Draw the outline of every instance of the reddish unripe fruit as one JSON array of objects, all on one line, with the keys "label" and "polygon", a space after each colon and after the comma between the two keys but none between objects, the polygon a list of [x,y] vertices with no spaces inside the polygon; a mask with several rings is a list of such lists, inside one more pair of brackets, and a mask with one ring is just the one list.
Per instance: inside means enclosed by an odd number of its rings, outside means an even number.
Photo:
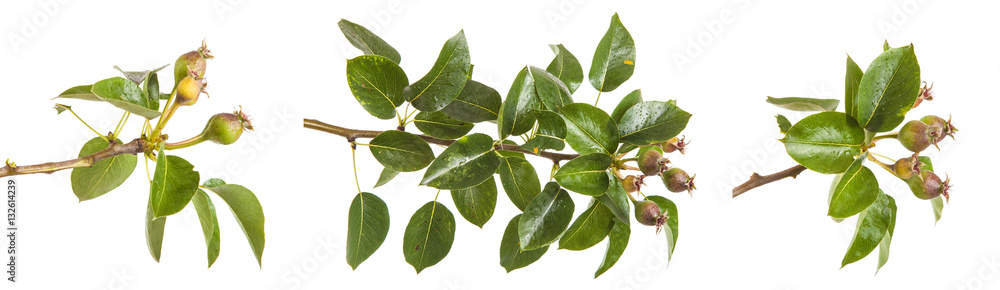
[{"label": "reddish unripe fruit", "polygon": [[915,174],[919,174],[921,170],[921,166],[924,164],[915,156],[910,156],[912,157],[901,158],[894,163],[892,167],[895,174],[900,178],[904,180],[909,178]]},{"label": "reddish unripe fruit", "polygon": [[954,139],[954,134],[957,130],[952,123],[950,119],[946,120],[937,116],[929,115],[920,119],[920,121],[928,125],[933,131],[933,138],[932,143],[936,146],[938,142],[942,141],[946,136],[950,136]]},{"label": "reddish unripe fruit", "polygon": [[663,158],[661,153],[655,149],[650,149],[642,152],[637,158],[637,162],[641,171],[648,176],[655,176],[660,174],[666,167],[670,160]]},{"label": "reddish unripe fruit", "polygon": [[174,68],[175,85],[186,76],[193,76],[197,78],[201,78],[204,77],[206,69],[206,60],[214,58],[209,51],[204,41],[201,47],[195,50],[183,54],[175,61]]},{"label": "reddish unripe fruit", "polygon": [[694,177],[689,176],[685,171],[679,168],[673,168],[668,170],[661,176],[664,184],[670,192],[675,192],[677,193],[686,191],[690,193],[696,188],[693,182]]},{"label": "reddish unripe fruit", "polygon": [[176,90],[175,102],[179,105],[186,106],[194,105],[198,100],[201,93],[203,93],[206,85],[204,79],[200,79],[190,76],[185,76],[178,84]]},{"label": "reddish unripe fruit", "polygon": [[644,225],[661,227],[667,216],[662,214],[660,209],[654,201],[647,200],[635,202],[635,217],[638,222]]},{"label": "reddish unripe fruit", "polygon": [[244,130],[251,130],[252,126],[247,116],[240,111],[235,113],[223,113],[217,114],[211,117],[202,133],[204,139],[223,145],[228,145],[237,141]]},{"label": "reddish unripe fruit", "polygon": [[671,153],[677,151],[684,155],[685,152],[685,148],[688,143],[684,141],[685,137],[677,138],[679,137],[674,137],[659,144],[664,153]]},{"label": "reddish unripe fruit", "polygon": [[642,180],[633,175],[628,175],[630,176],[626,176],[622,182],[623,188],[624,188],[626,192],[630,193],[637,192],[641,188]]},{"label": "reddish unripe fruit", "polygon": [[930,146],[935,136],[932,136],[931,131],[932,133],[931,127],[924,123],[916,120],[911,120],[904,125],[898,134],[897,138],[902,145],[907,149],[913,152],[920,152]]},{"label": "reddish unripe fruit", "polygon": [[943,181],[934,173],[930,171],[923,171],[918,175],[914,175],[906,180],[911,190],[916,197],[926,200],[931,199],[943,195],[947,201],[948,200],[950,187],[950,177]]}]

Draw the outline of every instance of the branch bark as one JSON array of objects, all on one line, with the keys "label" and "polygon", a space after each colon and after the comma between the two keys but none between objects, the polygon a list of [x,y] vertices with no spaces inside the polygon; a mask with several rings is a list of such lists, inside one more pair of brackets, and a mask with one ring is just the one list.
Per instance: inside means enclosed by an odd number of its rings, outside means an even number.
[{"label": "branch bark", "polygon": [[[374,138],[384,131],[362,130],[350,129],[325,123],[314,119],[304,119],[304,127],[340,136],[346,138],[350,143],[359,138]],[[579,156],[579,154],[567,154],[544,151],[538,152],[537,154],[531,151],[523,149],[519,145],[503,144],[499,144],[495,146],[495,150],[517,152],[533,155],[549,159],[555,163],[565,160],[571,160]],[[415,135],[426,141],[427,143],[448,146],[455,142],[453,140],[441,139],[424,135]]]},{"label": "branch bark", "polygon": [[124,154],[139,154],[145,152],[150,145],[144,140],[137,138],[125,144],[113,142],[105,149],[95,153],[75,159],[56,162],[51,162],[33,165],[11,167],[9,164],[0,167],[0,177],[41,173],[51,173],[62,170],[74,168],[89,167],[101,160]]},{"label": "branch bark", "polygon": [[749,180],[733,189],[733,196],[734,198],[742,194],[747,191],[766,184],[789,177],[795,178],[799,174],[807,168],[801,165],[797,165],[787,169],[770,175],[762,176],[757,173],[754,173]]}]

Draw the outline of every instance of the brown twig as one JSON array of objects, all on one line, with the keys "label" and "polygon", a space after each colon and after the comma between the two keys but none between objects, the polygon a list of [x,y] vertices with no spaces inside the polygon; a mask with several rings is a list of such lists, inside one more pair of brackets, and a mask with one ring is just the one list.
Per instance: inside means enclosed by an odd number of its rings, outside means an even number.
[{"label": "brown twig", "polygon": [[149,145],[145,140],[138,138],[124,144],[113,142],[106,148],[96,153],[75,159],[57,162],[44,163],[35,165],[19,166],[11,167],[9,163],[0,168],[0,177],[19,175],[42,173],[51,173],[66,169],[88,167],[101,160],[124,154],[139,154],[145,152]]},{"label": "brown twig", "polygon": [[733,189],[733,198],[737,197],[745,192],[755,188],[787,177],[794,178],[807,168],[801,165],[797,165],[785,170],[772,174],[764,176],[754,173],[749,180]]},{"label": "brown twig", "polygon": [[[304,119],[304,127],[340,136],[345,138],[349,141],[353,141],[359,138],[374,138],[384,131],[362,130],[349,129],[325,123],[314,119]],[[519,145],[505,144],[499,144],[494,147],[497,150],[523,153],[538,156],[552,160],[555,163],[565,160],[570,160],[580,156],[577,154],[565,154],[546,151],[541,151],[537,153],[523,149]],[[426,141],[427,143],[448,146],[455,142],[453,140],[441,139],[424,135],[415,135]]]}]

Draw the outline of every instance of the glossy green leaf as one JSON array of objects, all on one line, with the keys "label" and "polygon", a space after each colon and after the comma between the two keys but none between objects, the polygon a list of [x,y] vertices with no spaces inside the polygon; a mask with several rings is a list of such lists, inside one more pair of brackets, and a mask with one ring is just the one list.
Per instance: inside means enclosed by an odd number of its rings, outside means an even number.
[{"label": "glossy green leaf", "polygon": [[627,143],[621,143],[616,153],[618,154],[622,154],[630,152],[640,147],[633,144]]},{"label": "glossy green leaf", "polygon": [[883,50],[886,51],[890,49],[891,49],[891,47],[887,41],[888,40],[884,40],[883,46]]},{"label": "glossy green leaf", "polygon": [[102,101],[92,91],[93,85],[82,85],[73,87],[59,94],[56,98],[65,98],[85,100],[92,101]]},{"label": "glossy green leaf", "polygon": [[609,155],[601,153],[591,153],[571,160],[561,167],[554,176],[559,185],[571,191],[592,196],[599,196],[605,193],[609,187],[609,181],[606,172],[611,165],[612,159]]},{"label": "glossy green leaf", "polygon": [[99,99],[129,112],[142,116],[148,119],[152,119],[160,116],[160,112],[157,110],[159,106],[158,100],[151,100],[146,96],[138,85],[124,78],[119,77],[115,77],[100,81],[94,84],[91,90]]},{"label": "glossy green leaf", "polygon": [[142,71],[127,71],[123,70],[116,65],[112,67],[122,73],[125,78],[133,82],[138,85],[142,84],[148,80],[150,76],[163,69],[170,65],[168,64],[155,69]]},{"label": "glossy green leaf", "polygon": [[936,224],[941,218],[944,206],[944,199],[940,196],[931,199],[931,203],[934,215],[935,223]]},{"label": "glossy green leaf", "polygon": [[621,183],[611,172],[607,172],[609,179],[609,186],[607,192],[597,198],[610,210],[615,217],[617,217],[619,222],[629,225],[631,216],[630,211],[630,206],[631,202],[626,192]]},{"label": "glossy green leaf", "polygon": [[462,91],[471,73],[470,55],[464,32],[462,30],[445,43],[435,63],[429,72],[422,78],[404,89],[403,96],[412,103],[413,107],[423,111],[436,111],[442,109],[456,99]]},{"label": "glossy green leaf", "polygon": [[556,55],[554,59],[550,63],[546,69],[550,73],[555,76],[563,82],[569,90],[572,93],[576,91],[582,83],[583,79],[583,73],[582,68],[577,58],[566,49],[561,43],[557,45],[550,45],[550,47]]},{"label": "glossy green leaf", "polygon": [[786,134],[791,127],[792,125],[788,119],[784,116],[779,114],[775,115],[779,128],[780,133],[785,134]]},{"label": "glossy green leaf", "polygon": [[71,106],[60,104],[59,105],[58,103],[54,105],[54,109],[57,111],[57,115],[62,113],[67,110],[71,110]]},{"label": "glossy green leaf", "polygon": [[629,109],[638,104],[643,102],[641,91],[642,90],[636,89],[624,97],[615,108],[612,113],[611,117],[616,123],[620,123],[621,119]]},{"label": "glossy green leaf", "polygon": [[363,26],[354,23],[342,18],[338,23],[338,25],[345,36],[352,45],[360,50],[365,54],[372,55],[379,55],[389,59],[395,63],[400,63],[401,58],[399,53],[385,41]]},{"label": "glossy green leaf", "polygon": [[502,98],[496,90],[488,86],[473,80],[468,80],[465,85],[459,96],[448,105],[439,111],[457,120],[474,123],[497,120],[502,102]]},{"label": "glossy green leaf", "polygon": [[[89,200],[100,196],[120,186],[132,173],[136,167],[138,159],[136,155],[126,154],[122,154],[95,162],[91,167],[77,168],[73,169],[71,175],[71,183],[74,194],[78,197],[79,201]],[[78,156],[81,157],[96,153],[105,149],[109,146],[109,142],[101,137],[95,137],[84,144]],[[114,141],[121,144],[121,140]]]},{"label": "glossy green leaf", "polygon": [[527,206],[541,191],[541,185],[537,174],[533,166],[526,160],[520,157],[505,157],[501,159],[501,163],[497,171],[500,177],[503,188],[511,201],[519,210],[524,211]]},{"label": "glossy green leaf", "polygon": [[508,273],[514,270],[527,266],[541,258],[547,251],[549,247],[545,246],[531,250],[522,250],[519,244],[518,227],[520,219],[522,215],[520,214],[511,219],[508,224],[503,235],[500,245],[500,264]]},{"label": "glossy green leaf", "polygon": [[549,182],[540,194],[533,199],[526,208],[518,224],[518,233],[521,250],[531,250],[544,247],[558,240],[569,225],[574,211],[574,204],[567,191],[562,189],[555,182]]},{"label": "glossy green leaf", "polygon": [[451,194],[459,213],[469,222],[482,228],[487,221],[493,216],[497,200],[497,186],[494,178],[491,175],[487,180],[478,185],[462,189],[451,190]]},{"label": "glossy green leaf", "polygon": [[619,140],[618,127],[615,121],[613,121],[609,115],[602,110],[592,105],[580,103],[576,103],[564,106],[560,112],[563,116],[567,129],[567,133],[566,140],[572,149],[580,154],[599,153],[612,154],[618,146]]},{"label": "glossy green leaf", "polygon": [[390,216],[385,202],[377,196],[371,193],[363,192],[356,195],[350,206],[348,214],[348,229],[346,247],[346,256],[347,262],[353,269],[357,269],[357,267],[374,253],[382,244],[387,236],[390,225]]},{"label": "glossy green leaf", "polygon": [[892,236],[894,235],[894,231],[896,216],[897,208],[894,200],[891,196],[883,194],[889,201],[889,205],[888,205],[891,215],[889,222],[888,231],[879,244],[879,259],[877,268],[876,273],[887,262],[891,243]]},{"label": "glossy green leaf", "polygon": [[837,99],[824,99],[814,98],[794,97],[776,98],[768,96],[766,101],[771,104],[782,108],[794,111],[835,111],[840,101]]},{"label": "glossy green leaf", "polygon": [[836,112],[821,112],[806,117],[795,124],[789,130],[785,137],[780,140],[784,143],[787,152],[795,161],[809,169],[820,173],[833,174],[844,172],[861,152],[861,146],[865,139],[864,131],[853,118],[844,113]]},{"label": "glossy green leaf", "polygon": [[534,87],[534,81],[529,72],[529,67],[526,67],[520,71],[514,80],[499,113],[498,122],[499,135],[502,140],[511,135],[519,135],[525,133],[533,127],[535,120],[531,110],[541,109],[542,104],[537,96]]},{"label": "glossy green leaf", "polygon": [[880,192],[877,201],[864,211],[858,217],[858,225],[850,246],[842,262],[842,267],[855,262],[865,257],[873,251],[882,241],[884,237],[888,232],[890,222],[894,224],[896,208],[895,202],[891,197]]},{"label": "glossy green leaf", "polygon": [[417,273],[430,266],[437,264],[448,254],[454,241],[455,229],[455,219],[451,212],[442,204],[431,200],[415,212],[411,218],[404,232],[403,249],[405,260],[414,267]]},{"label": "glossy green leaf", "polygon": [[667,102],[655,101],[647,101],[635,105],[629,108],[618,123],[618,131],[621,141],[640,146],[663,142],[668,140],[678,135],[686,126],[691,116],[692,115],[676,106],[674,101]]},{"label": "glossy green leaf", "polygon": [[599,43],[594,55],[593,61],[589,73],[589,79],[594,88],[602,92],[609,92],[615,89],[631,77],[633,73],[636,59],[636,51],[633,39],[627,30],[622,24],[617,13],[612,16],[610,27]]},{"label": "glossy green leaf", "polygon": [[162,147],[161,147],[157,155],[157,160],[153,177],[150,183],[150,200],[152,207],[154,217],[162,217],[174,214],[181,210],[188,204],[198,188],[198,184],[200,180],[199,172],[193,170],[194,166],[182,158],[171,155],[166,155]]},{"label": "glossy green leaf", "polygon": [[615,264],[621,256],[626,248],[629,240],[631,231],[629,225],[616,220],[613,227],[608,236],[609,237],[609,241],[607,249],[601,265],[595,273],[595,278],[596,278],[603,274]]},{"label": "glossy green leaf", "polygon": [[588,207],[583,213],[582,212],[570,226],[559,240],[559,249],[575,250],[577,251],[586,249],[591,247],[602,241],[610,232],[615,223],[615,218],[613,213],[598,199],[593,197]]},{"label": "glossy green leaf", "polygon": [[169,97],[169,95],[165,96],[161,96],[158,78],[157,73],[154,72],[148,75],[143,85],[143,93],[149,101],[150,109],[159,110],[159,100]]},{"label": "glossy green leaf", "polygon": [[192,199],[192,203],[197,213],[203,232],[207,248],[208,267],[212,266],[218,257],[220,249],[220,231],[215,207],[208,195],[203,190],[199,189]]},{"label": "glossy green leaf", "polygon": [[261,262],[263,252],[265,245],[265,220],[264,213],[259,201],[253,192],[240,185],[232,184],[226,184],[217,179],[211,179],[205,182],[205,186],[224,200],[230,209],[244,233],[260,266]]},{"label": "glossy green leaf", "polygon": [[441,112],[419,112],[413,121],[414,125],[422,132],[430,136],[442,139],[455,139],[463,136],[473,128],[473,124],[454,119]]},{"label": "glossy green leaf", "polygon": [[857,108],[857,120],[861,127],[873,132],[885,132],[893,130],[900,124],[918,96],[920,85],[920,70],[912,44],[898,48],[892,48],[884,52],[874,60],[865,72],[858,87]]},{"label": "glossy green leaf", "polygon": [[565,147],[566,127],[565,122],[561,116],[554,112],[550,111],[545,111],[535,110],[533,113],[538,123],[538,128],[533,137],[529,140],[521,147],[527,150],[537,153],[548,149],[559,150],[563,150]]},{"label": "glossy green leaf", "polygon": [[435,158],[429,145],[421,138],[406,132],[395,130],[388,130],[381,133],[370,141],[368,145],[373,155],[384,167],[397,172],[409,172],[419,170],[429,165]]},{"label": "glossy green leaf", "polygon": [[399,172],[387,168],[383,168],[382,172],[380,174],[379,178],[376,183],[374,187],[378,187],[386,184],[394,178],[399,174]]},{"label": "glossy green leaf", "polygon": [[347,82],[353,95],[363,108],[372,115],[380,119],[390,119],[397,116],[396,108],[404,103],[403,90],[409,84],[406,74],[396,63],[389,59],[378,55],[363,55],[347,60],[346,72]]},{"label": "glossy green leaf", "polygon": [[860,156],[848,167],[844,173],[839,174],[834,178],[830,194],[828,215],[834,218],[846,218],[859,213],[870,206],[879,196],[878,182],[872,171],[863,165],[864,162],[868,155],[865,153]]},{"label": "glossy green leaf", "polygon": [[558,112],[560,108],[568,104],[573,103],[572,93],[565,83],[556,76],[538,67],[529,66],[529,72],[532,76],[536,94],[547,110],[551,111]]},{"label": "glossy green leaf", "polygon": [[470,187],[481,183],[491,177],[500,164],[500,159],[493,150],[493,139],[484,134],[476,133],[458,139],[441,153],[430,165],[426,171],[420,185],[425,185],[440,189],[458,189]]},{"label": "glossy green leaf", "polygon": [[678,239],[678,226],[679,224],[677,208],[675,204],[670,200],[664,197],[651,195],[647,197],[647,200],[651,200],[655,202],[663,213],[667,214],[667,219],[663,230],[665,233],[667,239],[668,255],[668,260],[671,259],[673,253]]},{"label": "glossy green leaf", "polygon": [[856,119],[858,118],[857,111],[857,102],[859,86],[865,72],[848,56],[847,61],[845,79],[845,110],[848,115]]},{"label": "glossy green leaf", "polygon": [[153,212],[151,204],[147,202],[147,212],[145,218],[145,237],[148,249],[151,255],[156,262],[159,262],[161,255],[162,244],[166,221],[167,217],[154,218]]}]

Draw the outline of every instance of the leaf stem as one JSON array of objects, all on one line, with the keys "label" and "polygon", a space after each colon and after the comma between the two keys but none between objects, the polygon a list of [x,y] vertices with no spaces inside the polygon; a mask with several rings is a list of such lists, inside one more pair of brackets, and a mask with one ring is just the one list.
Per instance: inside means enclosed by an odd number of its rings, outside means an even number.
[{"label": "leaf stem", "polygon": [[806,170],[806,167],[799,165],[795,165],[795,166],[773,174],[762,176],[757,173],[755,173],[744,183],[734,188],[732,192],[734,198],[752,189],[769,183],[789,177],[795,178],[797,175]]},{"label": "leaf stem", "polygon": [[360,184],[358,177],[356,163],[355,153],[356,149],[355,142],[351,142],[352,163],[353,170],[356,183],[356,186],[358,190],[359,194],[361,193]]},{"label": "leaf stem", "polygon": [[879,140],[884,139],[895,139],[898,137],[898,133],[889,133],[891,134],[879,135],[881,136],[876,136],[872,139],[871,143],[874,143]]},{"label": "leaf stem", "polygon": [[[336,135],[343,137],[350,141],[360,138],[374,138],[384,131],[350,129],[325,123],[314,119],[304,119],[303,122],[305,128],[311,129]],[[495,150],[524,153],[549,159],[556,163],[566,160],[571,160],[580,156],[577,154],[566,154],[547,151],[541,151],[536,154],[535,152],[523,149],[519,145],[505,144],[497,144],[493,146]],[[450,146],[456,140],[446,140],[424,135],[415,135],[428,143],[446,146]],[[359,143],[357,145],[366,145]]]},{"label": "leaf stem", "polygon": [[594,106],[597,106],[598,103],[602,92],[600,91],[599,91],[596,98]]},{"label": "leaf stem", "polygon": [[79,116],[77,115],[73,109],[67,106],[62,106],[71,113],[81,122],[88,128],[94,132],[96,134],[107,141],[110,141],[109,137],[105,135],[98,132]]},{"label": "leaf stem", "polygon": [[74,168],[89,167],[98,161],[119,155],[128,154],[134,155],[145,152],[150,146],[145,140],[138,138],[128,143],[123,144],[116,142],[111,142],[108,147],[98,152],[78,158],[59,162],[51,162],[34,165],[20,166],[13,167],[8,164],[0,168],[0,177],[41,173],[51,173],[62,170]]}]

